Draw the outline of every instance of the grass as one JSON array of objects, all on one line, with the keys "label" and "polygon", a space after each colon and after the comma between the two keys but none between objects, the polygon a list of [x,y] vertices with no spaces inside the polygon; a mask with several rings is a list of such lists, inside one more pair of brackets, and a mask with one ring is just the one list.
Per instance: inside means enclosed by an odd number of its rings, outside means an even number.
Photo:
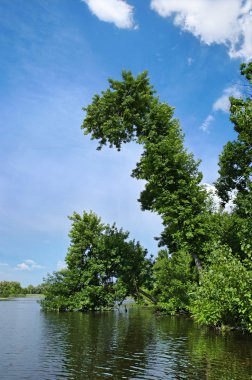
[{"label": "grass", "polygon": [[17,295],[11,295],[7,297],[0,297],[0,301],[2,300],[6,300],[14,298],[42,298],[45,296],[42,294],[19,294]]}]

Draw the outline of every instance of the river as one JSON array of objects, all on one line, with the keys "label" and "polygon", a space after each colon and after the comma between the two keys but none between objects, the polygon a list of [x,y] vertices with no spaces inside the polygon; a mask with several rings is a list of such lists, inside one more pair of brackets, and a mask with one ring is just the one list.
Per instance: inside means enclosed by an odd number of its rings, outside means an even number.
[{"label": "river", "polygon": [[247,380],[252,379],[252,335],[233,332],[222,335],[208,329],[200,327],[187,318],[181,317],[155,316],[151,310],[143,308],[129,307],[126,313],[123,306],[120,311],[91,313],[44,313],[35,299],[23,298],[11,300],[0,301],[0,380],[55,380],[66,379],[70,380],[115,379],[134,379],[219,380]]}]

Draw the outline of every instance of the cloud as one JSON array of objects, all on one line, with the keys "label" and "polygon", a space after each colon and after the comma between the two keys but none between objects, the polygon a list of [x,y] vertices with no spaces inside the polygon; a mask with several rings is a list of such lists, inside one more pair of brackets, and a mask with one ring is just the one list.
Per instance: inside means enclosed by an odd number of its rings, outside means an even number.
[{"label": "cloud", "polygon": [[209,133],[209,129],[210,125],[214,119],[214,118],[211,114],[209,115],[208,115],[202,124],[199,128],[203,131],[207,133]]},{"label": "cloud", "polygon": [[151,8],[155,11],[162,17],[173,17],[174,24],[182,29],[191,33],[198,38],[204,43],[210,45],[215,43],[227,45],[230,58],[240,58],[248,60],[252,57],[252,0],[195,0],[191,1],[185,0],[151,0]]},{"label": "cloud", "polygon": [[[242,95],[237,86],[231,86],[224,89],[222,94],[214,103],[212,108],[214,112],[221,111],[227,113],[229,112],[230,106],[230,102],[229,98],[232,96],[236,98],[242,97]],[[209,127],[211,123],[214,119],[214,116],[210,114],[210,115],[207,116],[205,120],[199,128],[203,131],[209,133]]]},{"label": "cloud", "polygon": [[127,29],[132,29],[136,28],[133,17],[133,13],[134,7],[129,4],[123,0],[81,0],[86,3],[93,14],[97,16],[101,20],[107,22],[114,23],[118,28]]},{"label": "cloud", "polygon": [[45,267],[38,264],[34,261],[30,259],[28,259],[23,262],[19,264],[15,267],[16,270],[29,271],[31,271],[37,269],[42,269]]},{"label": "cloud", "polygon": [[[209,195],[210,194],[213,201],[213,203],[216,209],[216,211],[220,208],[221,204],[221,200],[217,193],[217,190],[214,185],[209,184],[205,183],[204,186]],[[234,191],[231,195],[230,201],[229,202],[225,204],[224,211],[230,213],[232,212],[235,205],[234,206],[234,202],[236,195],[236,194]]]},{"label": "cloud", "polygon": [[6,263],[1,263],[0,261],[0,266],[8,266],[8,264]]},{"label": "cloud", "polygon": [[194,61],[194,59],[190,57],[189,56],[187,60],[188,66],[191,66]]},{"label": "cloud", "polygon": [[228,113],[230,108],[230,104],[229,97],[234,96],[232,97],[238,98],[242,96],[241,92],[238,90],[236,86],[232,86],[225,89],[224,90],[222,96],[217,99],[213,105],[213,110],[216,111],[222,111],[226,113]]},{"label": "cloud", "polygon": [[67,266],[65,262],[66,261],[62,261],[60,259],[57,263],[57,271],[60,271],[67,268]]}]

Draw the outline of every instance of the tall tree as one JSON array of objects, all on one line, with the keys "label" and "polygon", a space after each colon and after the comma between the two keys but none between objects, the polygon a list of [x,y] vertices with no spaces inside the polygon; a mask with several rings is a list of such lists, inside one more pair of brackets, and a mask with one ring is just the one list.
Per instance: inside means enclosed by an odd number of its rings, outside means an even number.
[{"label": "tall tree", "polygon": [[184,147],[184,138],[177,120],[173,118],[173,108],[159,100],[150,82],[146,71],[134,78],[131,72],[122,71],[122,81],[109,80],[109,88],[100,95],[94,95],[92,103],[85,108],[86,114],[82,127],[84,134],[91,134],[91,138],[99,141],[98,149],[107,144],[120,150],[122,144],[131,141],[135,141],[143,146],[143,152],[140,161],[132,172],[132,176],[138,179],[144,179],[146,183],[145,188],[141,194],[139,200],[143,210],[150,210],[158,213],[162,217],[164,228],[160,241],[160,245],[167,245],[171,253],[184,250],[192,255],[199,270],[202,266],[201,262],[206,252],[206,246],[212,238],[212,228],[209,223],[210,219],[207,193],[201,184],[202,176],[198,169],[199,163]]},{"label": "tall tree", "polygon": [[240,241],[240,247],[243,252],[243,256],[251,266],[252,248],[252,212],[251,208],[252,196],[252,62],[241,65],[241,74],[246,80],[244,96],[238,99],[233,97],[230,98],[230,119],[234,126],[234,129],[237,134],[236,140],[227,143],[224,147],[219,160],[219,177],[216,183],[217,190],[219,195],[222,199],[224,205],[229,200],[233,191],[237,194],[234,202],[236,206],[233,215],[235,219],[236,231],[236,235]]},{"label": "tall tree", "polygon": [[[233,97],[230,98],[230,119],[234,126],[237,136],[236,140],[227,143],[224,147],[219,160],[219,178],[216,183],[217,191],[225,204],[230,198],[230,192],[233,190],[246,194],[251,190],[252,158],[252,62],[249,63],[241,65],[241,74],[247,79],[246,92],[247,96],[238,99]],[[247,91],[248,87],[251,91]]]}]

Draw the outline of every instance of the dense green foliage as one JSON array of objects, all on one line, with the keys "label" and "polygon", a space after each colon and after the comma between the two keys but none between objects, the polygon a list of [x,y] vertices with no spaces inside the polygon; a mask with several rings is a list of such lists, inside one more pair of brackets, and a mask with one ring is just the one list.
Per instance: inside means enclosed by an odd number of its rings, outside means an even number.
[{"label": "dense green foliage", "polygon": [[200,286],[195,287],[194,292],[192,293],[190,309],[195,318],[199,322],[217,326],[228,325],[247,328],[252,332],[252,273],[246,269],[239,259],[234,256],[229,248],[224,246],[218,246],[213,251],[209,259],[209,263],[204,269],[200,281]]},{"label": "dense green foliage", "polygon": [[198,278],[196,270],[192,268],[192,256],[182,251],[174,255],[170,256],[166,250],[160,250],[154,266],[154,276],[155,274],[153,294],[159,301],[159,307],[168,312],[174,314],[179,311],[187,311],[189,303],[189,296],[193,289],[195,282]]},{"label": "dense green foliage", "polygon": [[[252,94],[248,92],[245,98],[243,99],[230,98],[230,119],[234,125],[234,129],[237,134],[237,139],[226,144],[220,157],[219,164],[220,168],[219,172],[220,176],[216,183],[217,188],[220,196],[223,200],[223,202],[228,202],[230,195],[230,191],[237,190],[239,194],[246,196],[251,190],[252,158],[252,135],[251,131],[252,109]],[[252,61],[246,67],[245,63],[241,65],[241,73],[248,81],[249,90],[251,91],[252,87]]]},{"label": "dense green foliage", "polygon": [[208,196],[204,188],[201,184],[202,175],[198,170],[199,161],[195,161],[193,155],[184,148],[184,137],[177,120],[173,118],[173,109],[168,104],[160,102],[149,82],[146,72],[134,78],[130,72],[122,72],[122,82],[109,80],[110,88],[101,95],[94,95],[93,103],[86,108],[87,114],[82,126],[85,134],[91,133],[91,137],[99,141],[98,149],[107,144],[120,150],[122,143],[133,140],[143,146],[143,151],[140,161],[132,172],[132,176],[146,181],[145,188],[140,195],[140,201],[142,209],[156,212],[163,218],[164,230],[160,238],[160,246],[166,245],[171,253],[178,252],[182,250],[192,255],[198,268],[202,268],[200,260],[204,259],[207,244],[212,240],[212,230],[209,224],[210,212]]},{"label": "dense green foliage", "polygon": [[[146,258],[146,252],[138,243],[128,240],[128,233],[117,229],[115,225],[104,225],[94,213],[72,214],[71,244],[66,257],[67,269],[49,276],[46,281],[46,298],[43,304],[44,308],[63,310],[86,310],[112,306],[129,295],[135,297],[145,293],[141,287],[152,293],[148,297],[158,303],[158,307],[172,313],[189,311],[198,322],[216,326],[226,324],[243,327],[252,331],[252,295],[251,273],[252,237],[251,184],[252,156],[252,100],[250,95],[240,99],[231,98],[230,117],[238,138],[226,144],[220,158],[220,168],[216,186],[223,205],[227,202],[234,191],[236,195],[232,212],[228,213],[215,205],[211,196],[204,187],[198,161],[184,148],[184,137],[177,119],[173,118],[173,108],[158,99],[145,71],[135,78],[131,72],[123,71],[121,81],[109,79],[109,88],[93,98],[93,102],[85,108],[86,116],[82,126],[85,134],[91,134],[91,138],[98,141],[98,150],[107,145],[120,150],[123,144],[132,141],[142,145],[143,150],[140,159],[132,173],[132,177],[146,181],[139,199],[142,209],[155,212],[161,216],[164,228],[159,238],[159,247],[166,247],[159,252],[154,264]],[[252,63],[241,66],[241,73],[252,87]]]},{"label": "dense green foliage", "polygon": [[23,293],[27,295],[38,294],[43,294],[44,290],[43,285],[41,284],[35,286],[30,284],[30,285],[26,286],[28,287],[23,288]]},{"label": "dense green foliage", "polygon": [[240,250],[239,254],[245,265],[251,268],[252,248],[252,180],[251,176],[252,172],[252,97],[251,93],[252,85],[252,62],[241,65],[241,74],[245,77],[248,82],[245,97],[240,99],[230,98],[231,107],[230,108],[230,119],[234,125],[234,129],[237,134],[237,139],[226,144],[221,155],[219,164],[220,168],[219,173],[220,175],[216,183],[219,195],[222,199],[224,204],[229,200],[232,191],[236,191],[235,208],[232,216],[235,222],[236,228],[234,232],[237,241],[239,242]]},{"label": "dense green foliage", "polygon": [[129,233],[122,230],[118,230],[114,224],[112,226],[103,224],[98,216],[92,212],[88,213],[84,212],[82,216],[75,212],[70,218],[72,222],[72,227],[69,235],[71,242],[66,258],[67,269],[60,271],[48,276],[45,283],[45,300],[41,302],[45,309],[69,310],[93,310],[113,307],[116,303],[120,303],[128,296],[138,297],[139,295],[141,286],[149,287],[151,282],[151,273],[152,265],[151,260],[146,258],[147,251],[143,249],[139,243],[128,239]]},{"label": "dense green foliage", "polygon": [[[196,320],[200,322],[215,325],[227,324],[234,326],[241,326],[252,331],[252,211],[252,184],[251,180],[252,162],[252,101],[251,92],[239,99],[230,98],[230,119],[237,134],[237,139],[225,145],[219,161],[219,177],[215,184],[224,205],[235,191],[234,208],[230,215],[222,215],[223,230],[221,236],[221,242],[216,240],[215,247],[210,256],[201,278],[200,285],[196,290],[192,298],[191,310]],[[241,65],[241,74],[247,79],[250,92],[252,87],[252,63]]]},{"label": "dense green foliage", "polygon": [[24,293],[20,283],[15,281],[1,281],[0,284],[0,298],[4,298],[12,296],[16,296]]},{"label": "dense green foliage", "polygon": [[26,287],[22,288],[21,284],[19,282],[13,281],[3,281],[1,282],[0,283],[0,298],[4,298],[18,296],[23,296],[29,294],[42,294],[43,292],[43,287],[42,285],[32,286],[34,285],[29,285]]}]

